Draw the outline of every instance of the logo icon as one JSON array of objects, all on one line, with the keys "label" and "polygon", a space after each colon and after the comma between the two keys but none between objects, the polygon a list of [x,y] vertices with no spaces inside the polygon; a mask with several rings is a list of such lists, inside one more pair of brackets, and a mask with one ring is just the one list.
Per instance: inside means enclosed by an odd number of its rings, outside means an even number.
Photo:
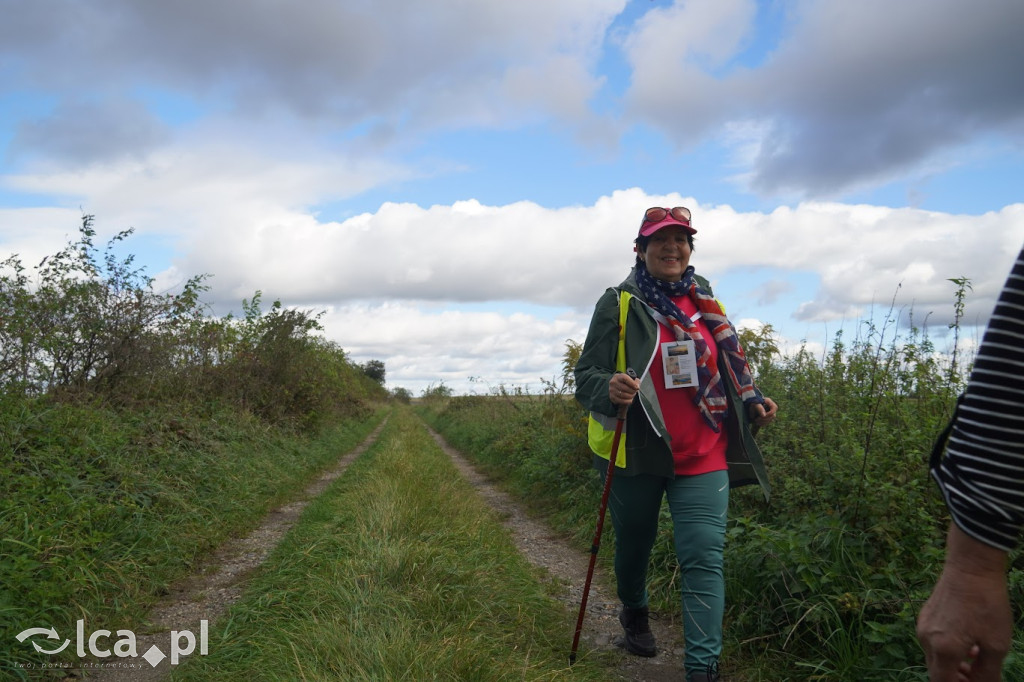
[{"label": "logo icon", "polygon": [[[30,628],[23,631],[16,636],[18,642],[23,642],[29,637],[39,634],[46,635],[48,639],[58,640],[59,636],[55,628],[52,627],[48,629],[44,628]],[[59,653],[65,649],[70,644],[70,640],[65,640],[63,645],[54,650],[47,650],[41,647],[37,642],[33,641],[32,645],[38,652],[51,655]]]}]

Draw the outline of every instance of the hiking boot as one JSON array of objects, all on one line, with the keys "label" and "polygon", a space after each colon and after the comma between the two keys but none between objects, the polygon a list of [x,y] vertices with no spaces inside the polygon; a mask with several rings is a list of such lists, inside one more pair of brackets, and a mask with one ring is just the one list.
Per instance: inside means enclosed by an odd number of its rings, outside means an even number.
[{"label": "hiking boot", "polygon": [[625,632],[624,646],[629,652],[639,656],[652,657],[656,655],[656,642],[649,626],[649,607],[633,608],[623,606],[619,616],[619,620]]},{"label": "hiking boot", "polygon": [[696,673],[689,677],[689,682],[720,682],[720,677],[718,671],[718,665],[717,661],[713,661],[707,665],[705,672]]}]

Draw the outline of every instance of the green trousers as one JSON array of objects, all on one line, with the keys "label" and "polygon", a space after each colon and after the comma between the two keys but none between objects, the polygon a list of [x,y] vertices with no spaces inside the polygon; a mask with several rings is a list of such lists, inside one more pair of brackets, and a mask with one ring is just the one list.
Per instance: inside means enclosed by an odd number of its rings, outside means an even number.
[{"label": "green trousers", "polygon": [[647,475],[613,477],[609,500],[609,508],[615,533],[615,567],[618,595],[625,606],[636,608],[648,605],[647,576],[649,561],[658,530],[659,514],[663,499],[667,499],[672,520],[675,550],[680,569],[686,670],[701,673],[721,654],[724,598],[723,554],[729,493],[728,472],[720,471],[693,476],[677,476],[673,479]]}]

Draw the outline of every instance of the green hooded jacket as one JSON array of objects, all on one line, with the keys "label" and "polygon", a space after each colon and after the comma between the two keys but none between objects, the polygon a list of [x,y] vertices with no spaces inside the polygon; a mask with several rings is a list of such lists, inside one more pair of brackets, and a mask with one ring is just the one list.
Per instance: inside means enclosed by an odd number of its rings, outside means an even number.
[{"label": "green hooded jacket", "polygon": [[[669,435],[665,426],[653,379],[649,371],[659,347],[659,324],[635,283],[634,272],[616,288],[609,288],[597,302],[585,343],[575,369],[576,399],[596,417],[614,420],[618,410],[609,397],[609,383],[614,373],[619,339],[619,291],[624,290],[631,294],[626,320],[625,343],[626,366],[635,370],[641,382],[640,392],[628,411],[625,427],[625,466],[616,471],[620,475],[651,474],[670,478],[675,476]],[[770,494],[770,487],[762,456],[751,431],[749,416],[731,381],[724,380],[729,406],[726,427],[728,447],[726,456],[731,487],[759,484],[767,501]],[[595,454],[595,467],[604,470],[608,465],[607,458]],[[708,281],[696,275],[698,286],[712,293]]]}]

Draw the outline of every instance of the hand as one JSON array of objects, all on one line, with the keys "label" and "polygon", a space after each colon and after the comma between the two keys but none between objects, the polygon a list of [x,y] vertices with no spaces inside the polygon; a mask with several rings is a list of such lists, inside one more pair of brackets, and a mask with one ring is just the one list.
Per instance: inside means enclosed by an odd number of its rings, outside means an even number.
[{"label": "hand", "polygon": [[761,427],[766,426],[774,420],[778,412],[778,406],[772,399],[765,397],[763,405],[759,404],[755,404],[750,407],[750,415],[751,419],[757,426]]},{"label": "hand", "polygon": [[1006,552],[973,539],[953,524],[948,534],[946,558],[942,573],[917,620],[917,636],[924,650],[931,682],[1000,682],[1002,663],[1010,648],[1012,636],[1012,616],[1008,594],[1006,572]]},{"label": "hand", "polygon": [[617,373],[612,376],[609,385],[609,397],[612,403],[618,405],[629,405],[633,400],[640,387],[640,381],[637,379],[633,379],[624,373]]}]

